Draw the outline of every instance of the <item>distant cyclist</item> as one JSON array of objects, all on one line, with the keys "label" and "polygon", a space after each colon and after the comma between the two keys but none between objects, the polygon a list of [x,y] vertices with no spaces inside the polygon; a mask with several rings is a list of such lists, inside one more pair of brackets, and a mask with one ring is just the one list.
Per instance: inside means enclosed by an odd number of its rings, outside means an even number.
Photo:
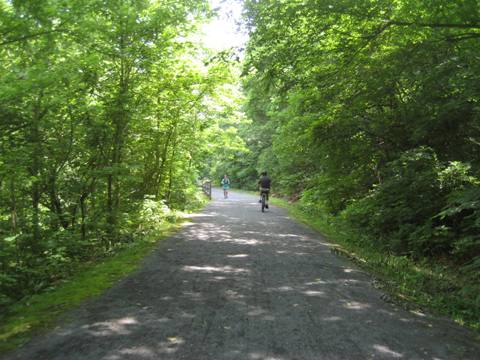
[{"label": "distant cyclist", "polygon": [[230,187],[230,180],[226,173],[221,181],[221,184],[223,188],[224,192],[224,198],[227,199],[228,197],[228,191]]},{"label": "distant cyclist", "polygon": [[[260,194],[260,199],[262,196],[262,194],[265,194],[266,199],[266,203],[265,206],[268,210],[268,204],[269,196],[271,181],[269,177],[267,176],[267,172],[265,171],[261,173],[261,176],[258,182]],[[261,202],[261,199],[258,201]]]}]

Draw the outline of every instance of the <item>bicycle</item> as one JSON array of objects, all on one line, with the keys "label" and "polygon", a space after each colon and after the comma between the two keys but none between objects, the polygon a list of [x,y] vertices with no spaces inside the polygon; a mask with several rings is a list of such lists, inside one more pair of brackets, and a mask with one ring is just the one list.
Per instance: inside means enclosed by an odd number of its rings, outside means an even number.
[{"label": "bicycle", "polygon": [[261,189],[261,201],[260,199],[261,205],[261,211],[264,212],[265,212],[265,209],[268,209],[268,204],[266,202],[267,192],[268,190]]}]

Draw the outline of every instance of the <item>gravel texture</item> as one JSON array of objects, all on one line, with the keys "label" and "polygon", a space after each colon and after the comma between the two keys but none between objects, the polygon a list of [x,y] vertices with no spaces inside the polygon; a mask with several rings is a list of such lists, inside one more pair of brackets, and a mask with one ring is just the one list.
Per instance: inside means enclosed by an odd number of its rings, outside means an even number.
[{"label": "gravel texture", "polygon": [[477,335],[447,320],[409,312],[384,301],[384,294],[372,285],[373,278],[345,259],[332,253],[329,246],[319,234],[290,219],[284,210],[274,207],[262,215],[257,197],[233,192],[226,201],[219,190],[214,190],[212,203],[195,216],[175,235],[160,242],[154,252],[146,258],[138,271],[123,279],[101,296],[91,300],[69,314],[69,318],[48,334],[34,339],[23,347],[7,355],[6,359],[102,359],[107,360],[146,359],[170,359],[207,360],[224,359],[269,360],[359,359],[480,359],[480,347]]}]

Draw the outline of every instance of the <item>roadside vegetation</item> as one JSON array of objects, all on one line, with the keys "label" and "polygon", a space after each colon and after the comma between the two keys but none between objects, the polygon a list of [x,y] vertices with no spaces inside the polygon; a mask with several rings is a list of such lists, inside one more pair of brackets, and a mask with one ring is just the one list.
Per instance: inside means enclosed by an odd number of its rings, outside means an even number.
[{"label": "roadside vegetation", "polygon": [[[295,203],[287,205],[295,215],[317,228],[377,274],[391,293],[447,315],[478,330],[480,321],[480,41],[480,10],[477,1],[359,0],[245,1],[245,25],[251,37],[241,57],[230,51],[214,53],[198,44],[193,35],[214,13],[205,0],[144,0],[120,1],[0,0],[0,315],[2,344],[21,342],[24,335],[53,321],[45,311],[54,315],[96,293],[131,269],[152,246],[151,242],[174,225],[179,212],[187,212],[203,204],[197,181],[210,177],[216,186],[222,175],[228,173],[234,186],[252,190],[261,171],[269,171],[275,192]],[[120,269],[122,260],[133,265]]]},{"label": "roadside vegetation", "polygon": [[176,230],[183,220],[185,215],[181,214],[170,214],[170,221],[158,221],[149,234],[134,242],[122,245],[115,250],[110,256],[82,263],[75,264],[70,270],[71,275],[52,284],[40,293],[27,297],[8,308],[8,312],[2,316],[2,321],[0,327],[0,353],[13,349],[29,340],[33,335],[52,327],[66,311],[79,305],[86,300],[99,294],[110,287],[117,281],[135,270],[148,253],[164,238]]},{"label": "roadside vegetation", "polygon": [[[236,134],[236,65],[228,52],[217,54],[201,46],[193,35],[213,14],[206,1],[101,1],[93,0],[77,1],[37,0],[15,1],[0,0],[0,320],[4,342],[12,334],[50,322],[42,310],[51,307],[52,312],[71,306],[89,294],[96,294],[111,277],[117,279],[124,270],[117,270],[116,256],[140,257],[151,244],[146,239],[153,239],[174,221],[177,213],[197,208],[203,201],[197,182],[209,172],[209,155],[242,143]],[[87,275],[101,270],[107,273],[95,283]],[[25,313],[25,319],[12,326],[8,318]],[[95,264],[107,261],[97,269]]]},{"label": "roadside vegetation", "polygon": [[247,189],[255,186],[258,173],[265,170],[271,175],[275,192],[296,202],[295,208],[315,223],[326,224],[320,229],[367,261],[371,267],[382,272],[403,295],[430,307],[435,308],[477,328],[480,319],[480,62],[477,55],[480,51],[480,10],[476,1],[351,0],[271,1],[246,1],[245,18],[251,33],[244,64],[245,111],[250,123],[239,128],[249,150],[224,163],[234,183]]},{"label": "roadside vegetation", "polygon": [[367,239],[359,233],[352,230],[341,220],[326,213],[321,214],[313,214],[299,202],[292,203],[287,200],[273,197],[271,203],[287,209],[292,217],[320,232],[332,245],[332,251],[353,261],[375,276],[374,284],[388,295],[384,300],[393,302],[408,310],[426,312],[453,318],[457,322],[480,332],[480,304],[476,296],[480,290],[480,285],[474,276],[460,272],[449,264],[429,259],[415,261],[408,257],[385,253],[382,249],[370,245]]}]

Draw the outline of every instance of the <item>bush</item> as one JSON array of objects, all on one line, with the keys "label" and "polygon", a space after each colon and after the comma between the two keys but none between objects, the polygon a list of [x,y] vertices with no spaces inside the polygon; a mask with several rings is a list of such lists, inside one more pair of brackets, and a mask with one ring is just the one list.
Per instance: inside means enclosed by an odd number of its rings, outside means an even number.
[{"label": "bush", "polygon": [[156,200],[152,198],[148,197],[143,201],[143,205],[139,213],[139,218],[137,223],[140,224],[139,231],[144,234],[149,234],[157,230],[166,222],[175,222],[177,216],[175,211],[171,210],[166,204],[164,200]]},{"label": "bush", "polygon": [[447,199],[447,204],[436,217],[446,224],[445,227],[449,235],[452,239],[452,252],[458,260],[465,264],[464,269],[471,271],[478,271],[480,268],[480,187],[475,179],[471,179],[471,183],[469,185],[452,192]]},{"label": "bush", "polygon": [[471,255],[478,251],[478,231],[480,207],[478,188],[467,164],[456,162],[441,164],[433,150],[427,147],[420,148],[405,152],[398,160],[391,162],[388,166],[386,179],[382,184],[378,185],[365,197],[357,201],[352,201],[341,214],[354,228],[368,232],[372,242],[396,254],[409,254],[415,257],[432,256],[465,257],[467,253]]}]

